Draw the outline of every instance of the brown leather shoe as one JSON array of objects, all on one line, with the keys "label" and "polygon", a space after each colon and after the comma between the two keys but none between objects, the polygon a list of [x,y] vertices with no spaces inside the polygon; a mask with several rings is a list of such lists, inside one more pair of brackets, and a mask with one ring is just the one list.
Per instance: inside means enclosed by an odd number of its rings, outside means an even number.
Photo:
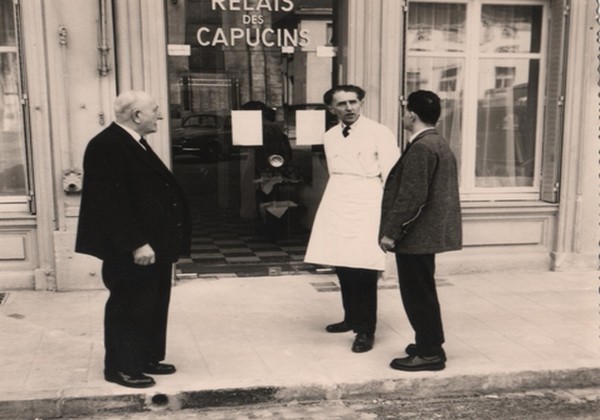
[{"label": "brown leather shoe", "polygon": [[143,372],[147,374],[160,375],[165,375],[172,374],[176,372],[175,366],[171,364],[155,362],[156,363],[149,363],[144,367]]},{"label": "brown leather shoe", "polygon": [[351,348],[353,352],[358,353],[366,352],[372,349],[374,344],[374,334],[358,333],[353,344]]},{"label": "brown leather shoe", "polygon": [[445,361],[443,356],[433,356],[431,357],[414,355],[406,357],[393,359],[390,365],[390,367],[397,370],[410,371],[434,371],[443,370],[445,367]]},{"label": "brown leather shoe", "polygon": [[330,333],[342,333],[347,332],[352,330],[352,327],[347,322],[343,321],[342,322],[331,324],[326,326],[326,331]]},{"label": "brown leather shoe", "polygon": [[104,376],[106,381],[118,384],[126,387],[137,388],[143,388],[152,387],[155,383],[154,379],[145,375],[141,374],[137,375],[128,375],[122,372],[118,371],[105,371]]}]

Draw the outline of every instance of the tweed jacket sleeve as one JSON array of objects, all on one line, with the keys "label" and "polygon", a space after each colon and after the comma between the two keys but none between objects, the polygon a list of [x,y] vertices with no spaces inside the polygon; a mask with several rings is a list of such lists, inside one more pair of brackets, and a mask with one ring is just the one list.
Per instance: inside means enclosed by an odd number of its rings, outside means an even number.
[{"label": "tweed jacket sleeve", "polygon": [[409,149],[394,170],[386,184],[386,194],[391,193],[391,201],[381,230],[381,234],[397,241],[401,239],[407,234],[411,224],[417,220],[427,204],[430,186],[438,165],[438,155],[424,143],[416,141]]}]

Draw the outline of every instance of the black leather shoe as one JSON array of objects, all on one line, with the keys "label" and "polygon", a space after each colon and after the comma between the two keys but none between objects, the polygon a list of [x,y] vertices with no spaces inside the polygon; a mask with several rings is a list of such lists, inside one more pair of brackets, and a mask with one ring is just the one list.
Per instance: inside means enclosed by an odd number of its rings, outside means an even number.
[{"label": "black leather shoe", "polygon": [[165,363],[161,363],[155,362],[157,363],[151,363],[147,364],[143,371],[143,372],[147,374],[162,375],[166,375],[175,373],[176,369],[174,365]]},{"label": "black leather shoe", "polygon": [[369,351],[373,348],[374,340],[374,335],[372,334],[358,333],[352,346],[352,351],[356,353],[360,353]]},{"label": "black leather shoe", "polygon": [[445,368],[445,361],[443,356],[433,356],[431,357],[414,355],[403,358],[397,358],[392,360],[390,367],[394,369],[406,371],[437,371]]},{"label": "black leather shoe", "polygon": [[342,333],[347,332],[352,330],[352,328],[346,321],[342,321],[342,322],[331,324],[326,326],[326,331],[330,333]]},{"label": "black leather shoe", "polygon": [[[417,356],[417,348],[416,344],[412,343],[405,348],[405,353],[410,356]],[[445,352],[442,348],[440,353],[439,355],[443,358],[444,362],[447,360]]]},{"label": "black leather shoe", "polygon": [[137,375],[128,375],[122,372],[116,371],[112,372],[105,372],[104,375],[106,381],[118,384],[126,387],[137,388],[143,388],[152,387],[155,383],[154,379],[145,375],[141,374]]}]

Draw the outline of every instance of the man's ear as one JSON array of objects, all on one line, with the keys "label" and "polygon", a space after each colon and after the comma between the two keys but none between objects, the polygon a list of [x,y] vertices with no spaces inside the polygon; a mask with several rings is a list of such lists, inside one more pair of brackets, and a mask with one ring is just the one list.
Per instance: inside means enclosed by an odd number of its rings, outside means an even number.
[{"label": "man's ear", "polygon": [[131,120],[137,123],[139,122],[139,116],[140,110],[133,110],[131,113]]},{"label": "man's ear", "polygon": [[327,108],[327,109],[331,114],[335,115],[335,114],[334,110],[332,106],[328,105]]}]

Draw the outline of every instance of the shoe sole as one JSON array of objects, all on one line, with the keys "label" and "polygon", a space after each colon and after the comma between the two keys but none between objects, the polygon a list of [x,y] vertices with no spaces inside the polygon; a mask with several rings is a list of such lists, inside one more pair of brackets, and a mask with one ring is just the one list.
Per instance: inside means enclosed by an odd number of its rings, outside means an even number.
[{"label": "shoe sole", "polygon": [[408,366],[401,366],[390,364],[390,366],[392,369],[404,371],[439,371],[445,369],[445,363],[443,364],[427,365],[423,365],[414,367]]},{"label": "shoe sole", "polygon": [[371,348],[362,349],[358,349],[352,348],[351,350],[355,353],[362,353],[367,352],[371,350],[372,350],[373,347],[369,347]]},{"label": "shoe sole", "polygon": [[144,371],[143,373],[147,375],[168,375],[176,373],[176,370],[172,370],[174,371],[167,371],[169,372],[161,371]]}]

